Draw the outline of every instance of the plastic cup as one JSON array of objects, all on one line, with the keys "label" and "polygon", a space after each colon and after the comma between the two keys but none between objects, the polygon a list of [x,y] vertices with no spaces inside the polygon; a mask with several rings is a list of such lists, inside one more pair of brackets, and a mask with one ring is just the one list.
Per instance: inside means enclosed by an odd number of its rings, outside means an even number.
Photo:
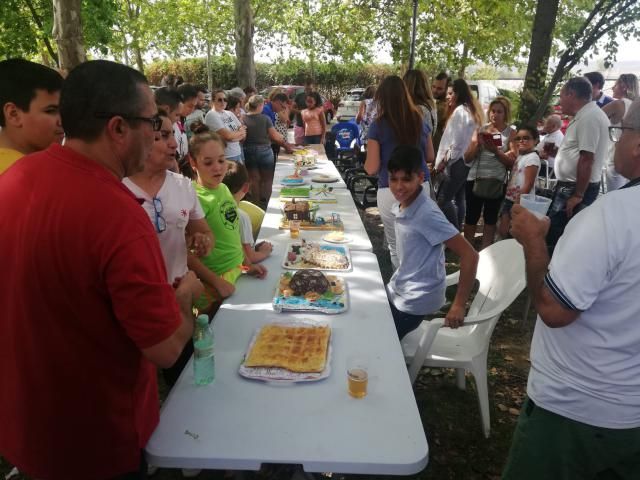
[{"label": "plastic cup", "polygon": [[295,239],[299,238],[301,221],[299,220],[291,220],[289,221],[290,233],[290,237],[294,239]]},{"label": "plastic cup", "polygon": [[347,365],[348,394],[354,398],[363,398],[367,395],[368,383],[368,362],[366,358],[361,356],[348,357]]},{"label": "plastic cup", "polygon": [[551,199],[533,194],[521,194],[520,197],[520,205],[530,211],[538,218],[542,218],[546,215],[548,210],[551,203]]}]

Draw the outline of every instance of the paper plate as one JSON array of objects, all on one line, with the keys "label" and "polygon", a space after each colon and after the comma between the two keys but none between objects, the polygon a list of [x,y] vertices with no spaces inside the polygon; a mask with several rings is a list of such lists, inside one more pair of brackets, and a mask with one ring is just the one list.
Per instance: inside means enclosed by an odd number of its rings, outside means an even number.
[{"label": "paper plate", "polygon": [[312,181],[318,183],[334,183],[338,181],[339,179],[338,177],[326,175],[316,175],[312,177],[311,178]]},{"label": "paper plate", "polygon": [[334,234],[337,232],[333,232],[327,234],[322,237],[323,240],[330,243],[338,244],[342,244],[351,243],[354,239],[348,235],[343,235],[341,239],[339,238],[332,238],[332,233]]}]

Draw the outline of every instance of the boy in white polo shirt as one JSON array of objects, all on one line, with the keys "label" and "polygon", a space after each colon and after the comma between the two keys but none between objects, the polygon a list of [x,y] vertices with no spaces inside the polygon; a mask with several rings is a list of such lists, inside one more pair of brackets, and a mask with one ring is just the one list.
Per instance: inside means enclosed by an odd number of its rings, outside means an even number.
[{"label": "boy in white polo shirt", "polygon": [[421,168],[422,152],[414,146],[401,145],[394,150],[388,163],[389,187],[397,202],[391,209],[396,218],[395,229],[399,265],[387,286],[387,292],[396,328],[400,339],[419,326],[426,314],[436,311],[444,304],[446,284],[444,245],[460,257],[460,278],[455,298],[445,320],[445,326],[456,328],[463,324],[465,312],[465,305],[474,282],[478,258],[478,254],[459,232],[446,218],[436,203],[431,200],[428,192],[423,192],[424,173]]}]

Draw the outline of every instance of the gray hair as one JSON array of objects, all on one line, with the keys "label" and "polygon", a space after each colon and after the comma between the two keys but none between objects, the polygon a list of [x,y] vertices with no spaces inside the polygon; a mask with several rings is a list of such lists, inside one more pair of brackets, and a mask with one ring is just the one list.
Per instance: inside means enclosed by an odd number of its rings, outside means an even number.
[{"label": "gray hair", "polygon": [[264,98],[260,95],[254,95],[249,98],[249,99],[246,105],[245,104],[245,109],[249,112],[251,112],[256,111],[263,103],[264,105]]},{"label": "gray hair", "polygon": [[546,120],[556,127],[561,127],[562,123],[562,119],[561,119],[560,115],[554,114],[552,114],[548,116]]},{"label": "gray hair", "polygon": [[635,129],[640,131],[640,98],[636,98],[629,107],[626,114],[624,118],[624,125]]},{"label": "gray hair", "polygon": [[585,77],[572,77],[565,83],[563,88],[567,89],[572,91],[578,99],[589,101],[592,99],[592,85],[590,81]]},{"label": "gray hair", "polygon": [[244,91],[239,87],[235,87],[228,91],[229,96],[230,95],[236,97],[240,99],[241,99],[246,96]]}]

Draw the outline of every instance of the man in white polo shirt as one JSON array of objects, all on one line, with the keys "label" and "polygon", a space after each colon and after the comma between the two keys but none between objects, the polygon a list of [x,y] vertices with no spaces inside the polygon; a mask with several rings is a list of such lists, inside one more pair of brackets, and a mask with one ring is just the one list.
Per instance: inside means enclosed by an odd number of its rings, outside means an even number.
[{"label": "man in white polo shirt", "polygon": [[555,246],[572,216],[595,201],[598,195],[602,167],[607,157],[609,145],[608,133],[609,119],[591,99],[592,88],[590,82],[585,77],[575,77],[568,80],[562,88],[560,94],[560,103],[563,113],[574,116],[565,133],[565,137],[555,158],[554,171],[557,181],[548,215],[551,221],[546,241],[551,254]]},{"label": "man in white polo shirt", "polygon": [[616,141],[615,168],[619,173],[632,180],[625,186],[604,196],[570,222],[557,246],[550,262],[544,240],[549,223],[546,218],[538,219],[520,206],[514,206],[512,213],[512,234],[523,246],[526,259],[527,281],[538,315],[530,352],[531,365],[525,402],[518,422],[503,479],[640,479],[640,327],[640,224],[637,211],[640,200],[640,100],[635,100],[620,127],[610,127],[611,140]]}]

